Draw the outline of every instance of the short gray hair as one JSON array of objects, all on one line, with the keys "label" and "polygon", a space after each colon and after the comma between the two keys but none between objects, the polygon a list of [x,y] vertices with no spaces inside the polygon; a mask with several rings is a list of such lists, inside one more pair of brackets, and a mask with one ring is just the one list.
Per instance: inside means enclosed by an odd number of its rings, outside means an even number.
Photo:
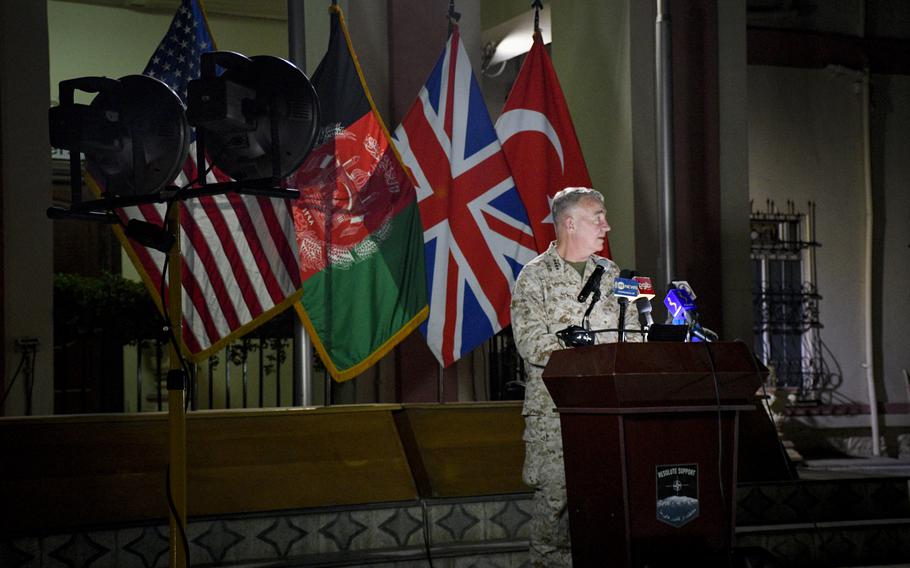
[{"label": "short gray hair", "polygon": [[555,194],[552,203],[552,215],[554,226],[558,226],[564,217],[569,209],[576,205],[583,199],[588,198],[593,199],[603,204],[604,200],[603,195],[599,192],[590,188],[576,187],[566,187]]}]

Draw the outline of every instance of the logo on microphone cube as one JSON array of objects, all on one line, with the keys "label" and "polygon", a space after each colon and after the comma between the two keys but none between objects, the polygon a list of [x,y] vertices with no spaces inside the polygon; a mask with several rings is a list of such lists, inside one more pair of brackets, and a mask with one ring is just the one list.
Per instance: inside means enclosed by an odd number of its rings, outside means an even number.
[{"label": "logo on microphone cube", "polygon": [[686,312],[691,311],[695,309],[695,305],[688,293],[682,289],[671,289],[665,298],[664,303],[673,318],[677,318]]},{"label": "logo on microphone cube", "polygon": [[693,289],[690,284],[686,281],[672,281],[671,283],[673,287],[677,288],[682,290],[688,294],[690,300],[694,302],[697,297]]},{"label": "logo on microphone cube", "polygon": [[656,294],[650,277],[637,276],[633,278],[638,284],[638,294],[646,297],[650,300],[656,296]]},{"label": "logo on microphone cube", "polygon": [[619,298],[633,299],[638,296],[638,282],[630,278],[621,278],[617,277],[614,281],[613,294]]}]

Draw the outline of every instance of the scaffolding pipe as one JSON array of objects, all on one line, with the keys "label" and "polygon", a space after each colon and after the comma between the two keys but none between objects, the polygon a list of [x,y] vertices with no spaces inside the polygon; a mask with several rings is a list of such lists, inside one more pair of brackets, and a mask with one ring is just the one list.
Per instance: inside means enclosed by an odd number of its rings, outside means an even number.
[{"label": "scaffolding pipe", "polygon": [[[313,406],[313,368],[311,340],[305,331],[299,317],[294,316],[294,323],[292,401],[293,406]],[[289,58],[299,68],[305,72],[306,68],[305,23],[304,0],[287,0],[288,18]]]}]

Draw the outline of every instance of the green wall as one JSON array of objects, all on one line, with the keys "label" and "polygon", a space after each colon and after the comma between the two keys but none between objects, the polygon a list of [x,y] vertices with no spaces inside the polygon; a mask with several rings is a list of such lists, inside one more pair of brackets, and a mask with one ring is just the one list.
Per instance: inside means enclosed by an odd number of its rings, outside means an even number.
[{"label": "green wall", "polygon": [[628,8],[624,0],[608,1],[563,3],[552,12],[553,37],[552,50],[553,62],[563,88],[594,187],[604,194],[608,218],[612,228],[609,238],[614,260],[621,266],[635,266],[634,206],[632,168],[632,132]]},{"label": "green wall", "polygon": [[[56,0],[48,0],[47,6],[51,91],[51,100],[57,100],[59,82],[66,79],[87,76],[104,76],[118,78],[125,75],[141,73],[149,59],[166,32],[173,16],[170,12],[153,12],[120,7],[100,6]],[[239,18],[209,14],[208,21],[218,49],[235,51],[248,55],[266,54],[287,57],[288,35],[286,21]]]},{"label": "green wall", "polygon": [[[531,8],[531,0],[496,0],[481,2],[481,26],[484,31],[521,14],[528,12]],[[550,2],[543,2],[547,4]]]}]

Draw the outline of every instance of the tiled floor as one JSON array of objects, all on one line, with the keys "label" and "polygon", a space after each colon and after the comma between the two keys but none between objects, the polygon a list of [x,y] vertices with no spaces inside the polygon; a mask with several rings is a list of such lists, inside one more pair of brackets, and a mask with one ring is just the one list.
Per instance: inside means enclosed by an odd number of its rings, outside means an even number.
[{"label": "tiled floor", "polygon": [[[423,566],[428,547],[434,558],[433,567],[487,566],[498,568],[518,568],[527,562],[527,536],[530,500],[527,494],[494,497],[403,503],[357,508],[352,507],[191,520],[187,533],[192,564],[202,566],[278,566],[361,565],[369,561],[371,565],[392,567]],[[166,524],[17,539],[0,543],[0,566],[7,568],[33,567],[154,568],[167,565],[168,535]]]},{"label": "tiled floor", "polygon": [[737,494],[737,544],[741,546],[757,546],[772,552],[784,561],[784,565],[798,568],[877,565],[897,566],[910,561],[910,463],[886,458],[809,460],[799,468],[800,481],[746,485],[739,486]]},{"label": "tiled floor", "polygon": [[[432,555],[434,568],[488,567],[495,568],[519,568],[527,565],[527,541],[530,499],[528,494],[398,503],[375,506],[332,508],[191,520],[187,533],[193,565],[265,567],[370,565],[380,568],[413,568],[427,566],[427,550]],[[910,566],[910,462],[878,458],[865,460],[807,460],[800,468],[800,481],[742,485],[737,490],[737,546],[759,546],[784,559],[786,567],[859,566]],[[167,565],[168,536],[167,525],[146,525],[0,541],[0,568],[34,567],[151,568]]]}]

